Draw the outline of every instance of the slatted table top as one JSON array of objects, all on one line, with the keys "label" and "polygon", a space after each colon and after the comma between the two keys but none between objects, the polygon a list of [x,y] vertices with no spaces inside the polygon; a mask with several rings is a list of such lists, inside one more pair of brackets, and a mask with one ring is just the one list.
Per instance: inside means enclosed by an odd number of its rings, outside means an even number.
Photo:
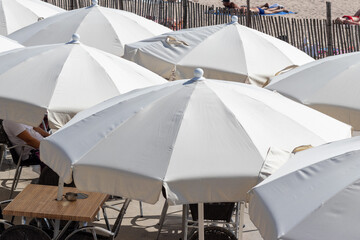
[{"label": "slatted table top", "polygon": [[108,194],[80,191],[76,188],[64,187],[63,193],[69,192],[84,193],[89,196],[85,199],[78,199],[75,201],[68,201],[64,198],[61,202],[56,200],[58,188],[57,186],[50,186],[30,184],[18,195],[15,198],[3,211],[3,215],[14,216],[20,216],[42,218],[68,220],[89,222],[93,221],[102,204],[108,199]]}]

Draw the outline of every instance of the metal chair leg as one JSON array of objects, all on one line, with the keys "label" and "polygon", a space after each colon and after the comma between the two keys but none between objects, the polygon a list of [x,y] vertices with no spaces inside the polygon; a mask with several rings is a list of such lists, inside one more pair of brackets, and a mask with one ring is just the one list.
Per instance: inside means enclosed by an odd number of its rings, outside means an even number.
[{"label": "metal chair leg", "polygon": [[4,158],[5,160],[5,155],[6,149],[4,144],[0,144],[0,169],[1,169]]},{"label": "metal chair leg", "polygon": [[21,160],[19,160],[17,164],[17,165],[13,181],[10,194],[9,199],[12,199],[12,196],[16,186],[17,185],[16,182],[18,176]]},{"label": "metal chair leg", "polygon": [[244,218],[245,206],[245,202],[240,202],[240,208],[239,221],[239,225],[240,225],[238,229],[237,236],[235,236],[239,239],[237,240],[242,240],[243,238],[243,234]]},{"label": "metal chair leg", "polygon": [[102,208],[103,212],[103,214],[106,226],[109,231],[111,231],[111,229],[107,215],[105,208]]},{"label": "metal chair leg", "polygon": [[239,215],[241,202],[237,202],[236,204],[235,215],[235,237],[236,235],[239,240],[239,236],[238,232],[239,234],[240,219]]},{"label": "metal chair leg", "polygon": [[140,213],[140,217],[143,217],[143,212],[142,201],[139,201]]},{"label": "metal chair leg", "polygon": [[19,168],[18,174],[16,178],[15,188],[13,189],[16,189],[18,184],[18,182],[19,182],[23,167],[21,165]]},{"label": "metal chair leg", "polygon": [[167,201],[165,199],[165,201],[162,211],[159,223],[159,228],[158,232],[157,237],[156,239],[158,240],[160,236],[161,232],[165,219],[167,212],[169,206]]},{"label": "metal chair leg", "polygon": [[189,210],[189,206],[188,204],[184,204],[183,206],[182,223],[183,227],[182,225],[183,236],[183,240],[187,240],[188,230],[188,218]]},{"label": "metal chair leg", "polygon": [[20,152],[18,160],[15,174],[11,190],[9,198],[10,200],[12,197],[12,195],[14,191],[17,186],[16,179],[19,179],[20,178],[19,169],[21,167],[20,172],[21,173],[22,168],[20,165],[22,160],[22,156],[24,151],[24,146],[21,147],[21,152]]}]

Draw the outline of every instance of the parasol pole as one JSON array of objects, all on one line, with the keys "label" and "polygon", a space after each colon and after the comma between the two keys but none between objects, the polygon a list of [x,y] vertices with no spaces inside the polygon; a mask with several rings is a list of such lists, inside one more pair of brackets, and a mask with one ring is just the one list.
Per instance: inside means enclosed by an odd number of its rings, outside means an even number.
[{"label": "parasol pole", "polygon": [[198,225],[199,240],[204,240],[204,204],[202,203],[198,203],[198,221],[199,227]]},{"label": "parasol pole", "polygon": [[57,201],[61,201],[63,197],[63,193],[64,183],[63,179],[59,177],[58,188],[57,197],[56,199]]}]

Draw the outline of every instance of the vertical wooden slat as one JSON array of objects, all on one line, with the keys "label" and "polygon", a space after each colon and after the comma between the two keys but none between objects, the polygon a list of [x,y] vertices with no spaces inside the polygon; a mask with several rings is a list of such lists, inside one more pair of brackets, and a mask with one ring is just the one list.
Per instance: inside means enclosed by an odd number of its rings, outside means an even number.
[{"label": "vertical wooden slat", "polygon": [[270,25],[272,30],[272,34],[270,35],[275,36],[276,36],[276,31],[275,22],[275,18],[273,17],[269,17],[271,25]]},{"label": "vertical wooden slat", "polygon": [[350,46],[349,45],[349,41],[348,37],[349,33],[348,35],[349,29],[349,25],[344,25],[342,29],[343,34],[344,48],[342,53],[348,53],[348,50]]},{"label": "vertical wooden slat", "polygon": [[[304,33],[305,20],[303,19],[299,19],[300,25],[300,32],[301,40],[303,47],[303,51],[305,51],[307,41],[305,35],[304,36],[305,31]],[[306,39],[306,44],[305,42]]]},{"label": "vertical wooden slat", "polygon": [[340,46],[339,44],[340,42],[340,38],[338,29],[339,25],[340,24],[333,24],[332,26],[334,34],[336,34],[336,41],[335,39],[334,44],[333,51],[331,53],[332,55],[336,54],[336,53],[338,50]]},{"label": "vertical wooden slat", "polygon": [[193,27],[192,23],[193,25],[193,5],[191,1],[189,1],[188,4],[188,11],[189,9],[188,14],[188,28],[192,28]]},{"label": "vertical wooden slat", "polygon": [[205,13],[204,8],[204,6],[199,4],[199,8],[200,22],[200,27],[203,27],[204,25],[204,11]]},{"label": "vertical wooden slat", "polygon": [[323,32],[323,23],[325,23],[321,20],[320,19],[319,28],[319,40],[321,44],[321,56],[318,58],[324,58],[325,56],[325,49],[327,45],[326,46],[324,35],[322,34]]},{"label": "vertical wooden slat", "polygon": [[351,26],[347,25],[344,29],[344,40],[346,43],[346,47],[345,52],[348,53],[350,52],[351,46],[351,36],[350,32]]},{"label": "vertical wooden slat", "polygon": [[350,28],[349,32],[350,36],[349,39],[350,47],[349,52],[353,52],[355,48],[354,47],[354,41],[353,37],[354,39],[353,30],[354,29],[353,26],[349,26]]},{"label": "vertical wooden slat", "polygon": [[176,30],[179,30],[180,24],[181,23],[179,17],[179,11],[178,13],[179,8],[179,4],[177,2],[173,5],[175,5],[174,10],[175,12],[174,13],[176,21]]},{"label": "vertical wooden slat", "polygon": [[278,17],[279,27],[279,36],[283,36],[280,38],[285,38],[286,33],[285,28],[285,27],[283,19],[284,19],[284,18],[280,16]]},{"label": "vertical wooden slat", "polygon": [[318,57],[318,45],[316,40],[315,25],[316,20],[314,19],[313,18],[310,22],[310,26],[311,36],[313,53],[314,54],[313,57],[316,58]]},{"label": "vertical wooden slat", "polygon": [[261,23],[261,18],[263,17],[258,16],[254,16],[252,21],[256,22],[256,27],[255,29],[261,32],[263,32],[263,27]]},{"label": "vertical wooden slat", "polygon": [[277,37],[283,38],[284,34],[283,26],[284,27],[282,20],[284,18],[280,17],[276,18],[278,19],[278,25],[279,33]]},{"label": "vertical wooden slat", "polygon": [[200,4],[198,3],[196,3],[194,4],[196,9],[195,10],[196,16],[196,20],[197,24],[196,27],[200,27],[201,26],[201,22],[200,11],[199,6]]},{"label": "vertical wooden slat", "polygon": [[343,25],[342,28],[342,39],[344,47],[343,48],[341,53],[347,53],[348,46],[348,42],[346,37],[347,33],[348,25]]},{"label": "vertical wooden slat", "polygon": [[[328,50],[328,45],[326,31],[326,24],[327,24],[326,20],[321,21],[323,22],[322,26],[323,28],[322,37],[323,35],[324,43],[324,48],[326,48],[327,50],[324,54],[324,57],[326,57],[329,50]],[[332,35],[332,41],[334,45],[335,39],[335,33],[333,30]]]},{"label": "vertical wooden slat", "polygon": [[171,24],[172,25],[168,15],[168,10],[169,2],[164,2],[164,25],[167,27],[171,28]]},{"label": "vertical wooden slat", "polygon": [[337,46],[335,54],[339,54],[338,53],[342,47],[341,32],[341,27],[338,23],[336,26],[337,34]]},{"label": "vertical wooden slat", "polygon": [[345,30],[344,25],[341,25],[339,29],[340,29],[340,30],[339,34],[340,32],[341,44],[341,50],[339,51],[340,53],[341,54],[346,52],[346,48],[347,42],[345,40]]},{"label": "vertical wooden slat", "polygon": [[312,23],[311,19],[307,19],[307,33],[308,39],[310,46],[310,50],[312,58],[313,57],[315,57],[315,49],[313,35],[311,31],[311,23]]},{"label": "vertical wooden slat", "polygon": [[286,19],[287,24],[290,37],[289,38],[289,44],[290,44],[296,47],[296,43],[295,32],[293,27],[293,23],[291,19],[287,18]]},{"label": "vertical wooden slat", "polygon": [[174,26],[174,30],[178,30],[177,27],[178,23],[176,13],[175,14],[176,10],[176,2],[172,2],[171,7],[171,11],[172,19]]},{"label": "vertical wooden slat", "polygon": [[162,15],[162,9],[161,11],[162,7],[162,2],[161,0],[158,4],[158,23],[161,24],[162,24],[161,13]]},{"label": "vertical wooden slat", "polygon": [[121,6],[119,6],[121,10],[124,10],[124,6],[123,1],[125,0],[119,0],[120,2],[119,1],[120,5]]},{"label": "vertical wooden slat", "polygon": [[266,17],[262,17],[261,20],[264,27],[264,33],[269,34],[270,36],[270,32],[268,24],[268,18]]},{"label": "vertical wooden slat", "polygon": [[183,2],[179,3],[179,17],[181,20],[181,28],[183,28],[183,20],[184,22],[183,15],[183,3],[181,3]]},{"label": "vertical wooden slat", "polygon": [[353,44],[354,46],[353,41],[353,26],[349,26],[348,31],[347,30],[348,34],[348,36],[347,37],[349,45],[348,50],[348,52],[352,52],[354,51]]},{"label": "vertical wooden slat", "polygon": [[221,10],[218,8],[218,14],[216,14],[216,19],[215,23],[216,25],[220,23],[219,22],[220,14],[222,14]]},{"label": "vertical wooden slat", "polygon": [[316,30],[317,34],[317,37],[319,45],[319,55],[318,59],[323,58],[324,46],[322,35],[321,33],[322,21],[318,19],[317,22]]},{"label": "vertical wooden slat", "polygon": [[188,15],[187,10],[187,4],[188,0],[184,0],[182,1],[183,3],[183,11],[182,9],[183,13],[183,26],[185,29],[188,28],[187,25],[187,19]]},{"label": "vertical wooden slat", "polygon": [[360,50],[360,46],[359,48],[360,44],[359,45],[360,41],[360,26],[355,26],[355,39],[356,47],[356,51],[359,51]]},{"label": "vertical wooden slat", "polygon": [[[210,16],[212,15],[211,8],[211,7],[207,6],[205,11],[209,14],[206,15],[206,21],[205,26],[210,26],[211,25],[210,22]],[[214,8],[212,5],[212,9]]]},{"label": "vertical wooden slat", "polygon": [[219,24],[223,24],[224,23],[224,19],[226,14],[230,14],[228,13],[230,12],[226,11],[220,16],[220,20]]},{"label": "vertical wooden slat", "polygon": [[255,24],[253,24],[252,28],[258,31],[261,31],[261,26],[259,20],[260,16],[256,15],[254,15],[253,14],[252,19],[251,21]]},{"label": "vertical wooden slat", "polygon": [[343,25],[340,26],[339,24],[339,26],[340,32],[339,30],[340,37],[340,41],[341,49],[339,49],[339,54],[345,53],[344,52],[344,50],[346,47],[344,39],[344,29]]},{"label": "vertical wooden slat", "polygon": [[326,7],[327,25],[327,36],[328,50],[328,54],[329,56],[333,55],[333,50],[332,33],[331,28],[332,23],[331,16],[331,2],[326,2]]},{"label": "vertical wooden slat", "polygon": [[318,20],[317,30],[319,42],[320,50],[319,55],[319,59],[324,57],[324,53],[325,47],[324,40],[322,34],[322,20],[320,20],[322,19]]},{"label": "vertical wooden slat", "polygon": [[200,5],[201,22],[201,27],[202,27],[206,24],[206,20],[207,18],[205,14],[205,7],[204,5]]},{"label": "vertical wooden slat", "polygon": [[262,22],[263,18],[264,17],[259,17],[261,16],[257,17],[258,25],[260,28],[259,30],[264,33],[265,32],[264,25]]},{"label": "vertical wooden slat", "polygon": [[297,44],[297,48],[300,48],[298,49],[303,50],[303,40],[301,35],[300,32],[301,27],[300,26],[300,22],[297,20],[293,19],[294,23],[294,28],[296,31]]},{"label": "vertical wooden slat", "polygon": [[197,3],[193,3],[193,27],[198,27],[199,23],[198,16],[198,5]]}]

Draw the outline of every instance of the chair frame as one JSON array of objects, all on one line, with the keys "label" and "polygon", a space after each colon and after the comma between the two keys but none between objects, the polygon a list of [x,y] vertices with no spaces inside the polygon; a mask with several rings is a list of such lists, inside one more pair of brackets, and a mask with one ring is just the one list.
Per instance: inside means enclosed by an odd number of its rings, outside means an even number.
[{"label": "chair frame", "polygon": [[8,221],[4,219],[0,219],[0,224],[3,224],[12,227],[10,226],[14,226],[14,224],[9,221]]},{"label": "chair frame", "polygon": [[[224,220],[218,220],[204,219],[204,223],[212,225],[220,225],[231,232],[239,239],[241,239],[242,231],[243,222],[244,202],[236,202],[233,211],[232,215],[235,216],[235,219],[231,218],[230,222],[228,222]],[[191,229],[195,229],[195,230],[199,228],[199,219],[195,221],[196,220],[189,219],[189,206],[187,203],[184,207],[183,214],[187,214],[183,218],[184,224],[183,222],[184,228]],[[185,232],[186,234],[186,238],[184,233],[184,240],[187,240],[189,236],[188,231],[187,229]],[[193,232],[189,234],[193,236]]]},{"label": "chair frame", "polygon": [[[49,240],[51,240],[51,237],[39,228],[35,227],[36,226],[26,225],[14,225],[7,229],[6,229],[0,237],[0,239],[3,239],[3,236],[6,232],[15,231],[18,229],[22,229],[21,228],[30,230],[34,231],[31,233],[42,234],[43,239],[44,237],[47,238]],[[8,237],[7,239],[9,239]]]},{"label": "chair frame", "polygon": [[[14,226],[13,221],[14,221],[14,217],[13,216],[11,221],[8,221],[4,219],[0,219],[0,224],[4,224],[4,227],[7,226],[9,227]],[[10,203],[13,200],[11,199],[8,200],[0,201],[0,212],[2,216],[2,205]]]},{"label": "chair frame", "polygon": [[[115,239],[119,232],[122,221],[128,207],[131,201],[131,199],[125,199],[125,201],[121,209],[118,208],[110,205],[106,205],[102,206],[103,213],[107,229],[101,228],[103,227],[93,226],[88,226],[82,227],[74,231],[65,238],[65,240],[69,240],[74,235],[79,232],[86,231],[90,231],[92,235],[94,240],[98,240],[96,232],[101,233],[107,236],[112,240]],[[107,207],[114,210],[119,211],[118,217],[117,218],[112,228],[110,226],[107,215],[106,211]]]},{"label": "chair frame", "polygon": [[[214,237],[218,240],[221,235],[221,239],[227,238],[225,239],[229,240],[238,240],[236,236],[234,235],[232,231],[228,230],[227,228],[216,226],[206,226],[204,229],[204,235],[206,239],[209,238],[214,239]],[[189,240],[198,240],[199,238],[199,233],[200,232],[196,231],[190,236]],[[221,234],[220,236],[218,235]]]},{"label": "chair frame", "polygon": [[[244,212],[245,202],[236,202],[233,215],[236,217],[234,222],[232,218],[230,222],[219,220],[211,220],[207,219],[203,222],[211,225],[218,224],[222,224],[222,226],[231,231],[239,240],[242,239],[242,235],[243,227],[242,228],[244,221]],[[190,234],[191,237],[196,229],[198,229],[199,221],[196,221],[189,219],[189,204],[184,204],[182,214],[182,224],[183,240],[187,240]],[[159,240],[161,232],[169,205],[167,201],[165,200],[160,219],[159,224],[159,228],[156,240]],[[193,230],[188,235],[189,228]]]}]

